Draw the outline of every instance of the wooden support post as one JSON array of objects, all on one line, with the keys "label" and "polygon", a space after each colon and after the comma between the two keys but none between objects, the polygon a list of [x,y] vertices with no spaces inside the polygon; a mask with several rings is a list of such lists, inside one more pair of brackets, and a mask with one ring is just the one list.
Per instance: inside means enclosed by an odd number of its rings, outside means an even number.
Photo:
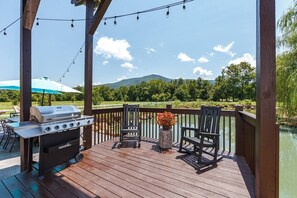
[{"label": "wooden support post", "polygon": [[[24,28],[24,20],[25,19],[21,18],[20,23],[20,121],[28,121],[30,118],[31,96],[31,30]],[[20,138],[20,149],[21,171],[29,170],[29,159],[30,151],[29,147],[30,143],[29,144],[29,139]],[[21,15],[22,17],[25,7],[28,0],[21,0]]]},{"label": "wooden support post", "polygon": [[[93,65],[93,34],[89,34],[88,31],[92,23],[94,7],[94,1],[92,0],[86,0],[86,16],[85,37],[85,80],[84,95],[84,114],[87,115],[92,115],[92,91]],[[83,136],[84,142],[84,148],[87,149],[91,148],[92,144],[92,126],[86,126],[88,127],[84,127],[84,132]]]},{"label": "wooden support post", "polygon": [[95,32],[104,15],[110,4],[112,0],[102,0],[100,3],[100,4],[97,10],[96,11],[95,15],[94,15],[92,23],[90,24],[88,33],[94,35]]},{"label": "wooden support post", "polygon": [[40,2],[40,0],[26,0],[26,3],[23,5],[25,6],[22,13],[23,17],[23,27],[25,27],[27,29],[32,30],[33,24],[34,26],[34,21],[37,13]]},{"label": "wooden support post", "polygon": [[275,23],[275,0],[257,0],[257,65],[256,69],[257,87],[257,99],[256,103],[257,107],[256,118],[256,161],[255,180],[256,197],[278,197],[278,167],[277,165],[278,161],[277,157],[278,153],[277,139],[278,135],[276,129],[276,112],[275,107],[276,103],[275,99],[276,91],[276,46]]},{"label": "wooden support post", "polygon": [[235,150],[236,155],[244,155],[244,138],[245,136],[243,126],[243,121],[239,113],[239,111],[243,111],[243,106],[239,105],[237,106],[235,106],[235,116],[236,134],[236,152]]}]

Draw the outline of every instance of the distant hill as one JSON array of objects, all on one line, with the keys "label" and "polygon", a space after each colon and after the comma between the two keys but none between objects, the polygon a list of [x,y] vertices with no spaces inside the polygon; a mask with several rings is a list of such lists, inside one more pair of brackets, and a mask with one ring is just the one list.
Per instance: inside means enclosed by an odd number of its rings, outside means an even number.
[{"label": "distant hill", "polygon": [[[119,88],[121,86],[130,86],[140,84],[140,83],[145,81],[146,82],[153,80],[159,79],[165,81],[165,82],[169,82],[175,79],[170,79],[159,75],[153,74],[151,75],[141,77],[126,79],[119,81],[120,82],[110,83],[104,84],[104,85],[114,89],[117,88]],[[210,83],[213,84],[216,82],[213,80],[209,80]],[[188,80],[190,79],[185,79]]]},{"label": "distant hill", "polygon": [[121,86],[128,86],[140,84],[140,83],[145,81],[146,82],[153,80],[159,79],[164,81],[169,82],[173,80],[159,75],[154,74],[146,76],[135,78],[125,79],[118,82],[113,83],[103,84],[111,88],[119,88]]}]

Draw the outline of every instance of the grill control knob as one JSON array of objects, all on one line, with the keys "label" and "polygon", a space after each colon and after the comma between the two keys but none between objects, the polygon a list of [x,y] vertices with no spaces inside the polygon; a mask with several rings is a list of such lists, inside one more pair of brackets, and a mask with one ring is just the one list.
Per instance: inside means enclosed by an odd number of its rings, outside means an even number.
[{"label": "grill control knob", "polygon": [[59,128],[59,126],[57,125],[53,128],[56,130],[60,129]]},{"label": "grill control knob", "polygon": [[73,127],[74,125],[74,123],[70,123],[70,127]]},{"label": "grill control knob", "polygon": [[64,128],[67,128],[67,126],[68,125],[64,124],[63,123],[62,128],[66,129]]},{"label": "grill control knob", "polygon": [[80,122],[77,122],[77,126],[80,126]]},{"label": "grill control knob", "polygon": [[90,124],[92,122],[89,120],[88,119],[87,124]]},{"label": "grill control knob", "polygon": [[50,127],[46,127],[45,130],[47,132],[51,131],[51,128]]}]

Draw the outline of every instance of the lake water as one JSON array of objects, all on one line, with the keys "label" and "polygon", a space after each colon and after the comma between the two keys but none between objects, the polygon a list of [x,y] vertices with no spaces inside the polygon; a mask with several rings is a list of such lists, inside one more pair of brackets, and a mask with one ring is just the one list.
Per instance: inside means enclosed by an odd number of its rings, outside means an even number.
[{"label": "lake water", "polygon": [[281,127],[280,140],[280,170],[279,174],[280,178],[280,197],[283,198],[292,198],[297,197],[297,128]]}]

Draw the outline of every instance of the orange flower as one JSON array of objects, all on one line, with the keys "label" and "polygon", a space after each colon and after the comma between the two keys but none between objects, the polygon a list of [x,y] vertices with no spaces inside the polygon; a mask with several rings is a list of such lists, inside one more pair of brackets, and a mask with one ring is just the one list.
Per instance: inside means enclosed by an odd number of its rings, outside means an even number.
[{"label": "orange flower", "polygon": [[169,112],[166,111],[162,113],[158,113],[157,118],[157,122],[159,125],[166,126],[170,126],[174,125],[176,121],[173,114]]}]

